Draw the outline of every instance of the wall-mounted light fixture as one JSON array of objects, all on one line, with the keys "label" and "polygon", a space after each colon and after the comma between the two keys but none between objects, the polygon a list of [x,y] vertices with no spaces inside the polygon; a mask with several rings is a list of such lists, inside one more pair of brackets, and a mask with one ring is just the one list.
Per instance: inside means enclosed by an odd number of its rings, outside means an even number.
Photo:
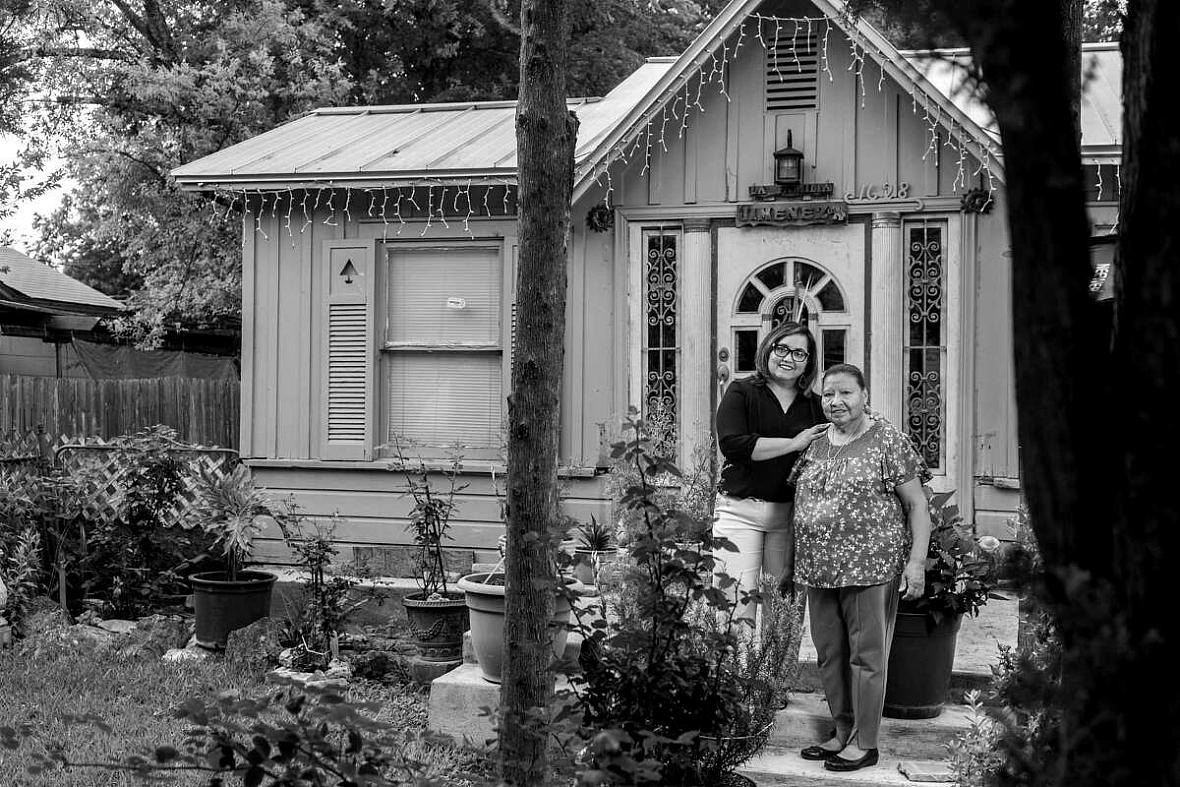
[{"label": "wall-mounted light fixture", "polygon": [[773,153],[775,161],[775,184],[788,186],[799,185],[802,181],[802,162],[804,155],[801,151],[793,148],[792,131],[788,130],[787,146],[778,150]]}]

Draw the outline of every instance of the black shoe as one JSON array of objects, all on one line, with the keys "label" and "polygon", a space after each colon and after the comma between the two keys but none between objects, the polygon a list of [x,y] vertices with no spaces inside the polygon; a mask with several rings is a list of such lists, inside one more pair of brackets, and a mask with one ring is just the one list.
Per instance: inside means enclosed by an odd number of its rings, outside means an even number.
[{"label": "black shoe", "polygon": [[828,770],[842,772],[858,770],[862,768],[872,766],[877,764],[879,759],[879,753],[877,749],[869,749],[860,757],[854,760],[849,760],[838,756],[832,756],[826,759],[824,763],[824,768]]},{"label": "black shoe", "polygon": [[835,750],[826,749],[819,745],[813,745],[802,749],[800,753],[802,758],[806,760],[810,760],[814,761],[825,760],[839,753]]}]

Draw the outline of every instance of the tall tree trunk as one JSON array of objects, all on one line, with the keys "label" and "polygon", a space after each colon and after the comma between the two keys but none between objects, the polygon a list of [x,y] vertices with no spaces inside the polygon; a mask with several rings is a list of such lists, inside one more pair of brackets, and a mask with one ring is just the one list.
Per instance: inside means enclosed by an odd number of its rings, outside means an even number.
[{"label": "tall tree trunk", "polygon": [[[1080,74],[1082,66],[1081,47],[1083,40],[1083,0],[1059,0],[1061,5],[1062,29],[1066,50],[1066,67],[1075,75]],[[1080,146],[1081,139],[1081,79],[1075,78],[1070,84],[1070,100],[1076,140]]]},{"label": "tall tree trunk", "polygon": [[969,39],[981,67],[1003,139],[1013,263],[1013,314],[1022,483],[1049,574],[1048,600],[1063,640],[1062,722],[1054,762],[1037,764],[1038,784],[1116,787],[1175,784],[1180,780],[1180,753],[1170,744],[1180,732],[1180,701],[1169,680],[1180,655],[1180,617],[1174,613],[1171,561],[1180,547],[1180,516],[1172,478],[1155,457],[1170,455],[1180,436],[1180,417],[1174,399],[1180,380],[1180,310],[1177,305],[1180,246],[1175,238],[1180,221],[1180,142],[1166,121],[1180,77],[1180,62],[1166,50],[1180,24],[1180,4],[1166,0],[1132,0],[1124,42],[1124,158],[1115,329],[1086,291],[1090,272],[1080,159],[1070,97],[1079,77],[1063,4],[1002,0],[984,15],[956,2],[944,4]]},{"label": "tall tree trunk", "polygon": [[540,785],[547,777],[546,736],[554,685],[548,625],[553,611],[557,578],[553,553],[558,510],[557,467],[560,386],[562,377],[567,279],[567,247],[577,119],[567,108],[565,86],[568,21],[564,0],[524,0],[521,11],[520,91],[516,115],[519,189],[517,311],[509,417],[508,523],[505,663],[501,691],[500,761],[502,777],[508,785]]}]

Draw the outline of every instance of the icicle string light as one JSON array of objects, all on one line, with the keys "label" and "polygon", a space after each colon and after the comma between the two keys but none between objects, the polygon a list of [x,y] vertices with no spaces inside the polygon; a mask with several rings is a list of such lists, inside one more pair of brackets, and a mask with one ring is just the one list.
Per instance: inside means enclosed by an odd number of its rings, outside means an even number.
[{"label": "icicle string light", "polygon": [[[604,203],[610,206],[615,199],[612,162],[620,159],[625,166],[636,165],[642,150],[641,176],[647,176],[654,164],[653,149],[657,142],[660,154],[669,152],[669,114],[677,123],[677,138],[682,140],[689,129],[690,113],[704,114],[706,90],[716,82],[717,94],[732,102],[726,83],[748,37],[759,44],[767,59],[764,74],[783,83],[788,75],[802,73],[806,65],[834,81],[831,58],[833,19],[826,16],[775,16],[756,13],[729,27],[710,49],[701,51],[667,87],[663,99],[649,107],[621,135],[603,159],[594,163],[590,176],[604,191]],[[288,202],[283,224],[291,236],[295,194],[299,190],[304,233],[317,216],[321,201],[326,203],[325,225],[337,226],[336,190],[344,190],[342,211],[350,223],[352,190],[363,191],[368,203],[364,215],[369,219],[382,219],[382,238],[388,238],[391,219],[396,217],[399,237],[408,222],[402,211],[403,198],[413,209],[411,220],[424,220],[423,236],[437,223],[449,229],[448,218],[462,218],[464,232],[473,237],[470,221],[474,217],[495,215],[489,204],[494,189],[503,188],[499,215],[510,216],[513,181],[491,178],[474,187],[470,179],[463,185],[438,178],[426,178],[392,187],[382,187],[379,206],[375,187],[357,186],[351,189],[328,182],[286,185],[266,193],[260,188],[219,190],[229,196],[224,221],[240,203],[254,218],[256,231],[265,236],[262,219],[269,199],[272,220],[277,214],[282,190]],[[994,141],[971,134],[964,120],[944,103],[915,84],[905,82],[893,87],[911,95],[911,113],[921,121],[928,138],[921,159],[927,162],[932,152],[937,166],[943,146],[951,148],[956,155],[952,192],[967,187],[974,178],[991,191],[996,190],[991,161],[1000,154]],[[889,58],[870,38],[844,24],[849,33],[848,70],[860,95],[860,106],[865,108],[867,92],[865,62],[870,56],[879,68],[876,82],[879,95],[888,96],[885,81]],[[1099,167],[1097,188],[1100,199],[1105,192],[1104,174]],[[427,189],[427,206],[418,204],[417,188]],[[481,188],[482,211],[478,210],[472,188]],[[883,122],[888,120],[889,102],[882,101]],[[460,198],[466,200],[466,213],[460,206]],[[969,158],[976,158],[975,167],[968,165]]]}]

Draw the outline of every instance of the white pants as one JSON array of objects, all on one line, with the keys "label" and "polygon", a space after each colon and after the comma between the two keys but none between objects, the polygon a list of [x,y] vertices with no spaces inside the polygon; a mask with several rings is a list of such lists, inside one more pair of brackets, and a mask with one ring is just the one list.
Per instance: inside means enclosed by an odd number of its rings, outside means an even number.
[{"label": "white pants", "polygon": [[736,617],[744,617],[754,620],[756,611],[752,603],[741,604],[741,591],[751,592],[758,590],[764,577],[778,580],[785,568],[787,549],[792,536],[789,519],[791,503],[771,502],[748,498],[733,498],[719,494],[716,501],[713,528],[714,537],[726,538],[737,547],[737,552],[719,549],[714,552],[716,574],[725,573],[738,581],[730,590],[730,598],[737,606]]}]

